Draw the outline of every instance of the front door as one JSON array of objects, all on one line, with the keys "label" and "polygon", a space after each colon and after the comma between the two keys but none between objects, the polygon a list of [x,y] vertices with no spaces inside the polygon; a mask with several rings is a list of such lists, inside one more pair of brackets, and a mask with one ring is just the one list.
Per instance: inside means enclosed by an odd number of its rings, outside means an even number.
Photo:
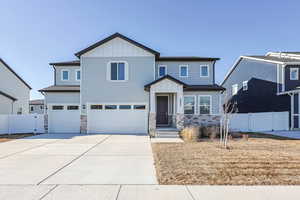
[{"label": "front door", "polygon": [[156,109],[157,117],[157,124],[160,125],[167,125],[168,123],[168,96],[157,96],[157,111]]}]

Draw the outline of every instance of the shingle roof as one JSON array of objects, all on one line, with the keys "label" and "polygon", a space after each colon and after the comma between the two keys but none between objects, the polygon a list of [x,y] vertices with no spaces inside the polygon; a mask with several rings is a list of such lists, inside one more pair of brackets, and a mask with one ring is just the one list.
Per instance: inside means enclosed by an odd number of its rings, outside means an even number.
[{"label": "shingle roof", "polygon": [[44,104],[44,100],[42,99],[39,99],[35,100],[30,100],[29,104],[32,105],[43,105]]},{"label": "shingle roof", "polygon": [[0,95],[2,95],[12,100],[12,101],[16,101],[17,99],[0,90]]},{"label": "shingle roof", "polygon": [[78,85],[54,85],[52,86],[51,86],[44,88],[38,91],[41,92],[80,92],[80,86]]},{"label": "shingle roof", "polygon": [[178,57],[160,57],[156,58],[156,61],[213,61],[220,60],[220,58],[208,57],[184,57],[180,56]]},{"label": "shingle roof", "polygon": [[269,56],[268,56],[253,55],[249,56],[242,56],[248,58],[260,59],[268,61],[281,62],[299,62],[300,64],[300,59],[296,59],[283,57]]},{"label": "shingle roof", "polygon": [[71,61],[59,62],[49,63],[49,65],[60,66],[80,66],[80,60],[75,60]]},{"label": "shingle roof", "polygon": [[18,74],[6,63],[5,63],[3,59],[0,58],[0,62],[10,71],[23,83],[30,89],[32,89]]}]

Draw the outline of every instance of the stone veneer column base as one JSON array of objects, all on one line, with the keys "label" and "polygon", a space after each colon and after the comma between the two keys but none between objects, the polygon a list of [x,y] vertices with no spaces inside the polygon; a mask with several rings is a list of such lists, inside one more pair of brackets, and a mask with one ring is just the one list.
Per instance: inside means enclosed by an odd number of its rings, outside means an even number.
[{"label": "stone veneer column base", "polygon": [[184,114],[177,113],[176,116],[176,127],[178,130],[182,130],[184,127]]},{"label": "stone veneer column base", "polygon": [[44,114],[44,129],[45,133],[48,133],[48,114]]},{"label": "stone veneer column base", "polygon": [[149,135],[153,137],[155,137],[156,131],[156,113],[149,113],[149,128],[148,126],[149,131]]},{"label": "stone veneer column base", "polygon": [[80,118],[80,133],[86,134],[87,132],[87,115],[81,115]]}]

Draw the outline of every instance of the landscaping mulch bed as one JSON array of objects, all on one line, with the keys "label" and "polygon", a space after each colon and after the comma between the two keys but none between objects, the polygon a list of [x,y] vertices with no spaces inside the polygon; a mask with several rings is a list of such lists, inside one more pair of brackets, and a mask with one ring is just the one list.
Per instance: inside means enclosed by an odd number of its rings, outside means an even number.
[{"label": "landscaping mulch bed", "polygon": [[29,134],[4,134],[0,135],[0,143],[3,142],[9,141],[11,140],[18,139],[26,137],[32,136],[35,134],[31,133],[27,133]]},{"label": "landscaping mulch bed", "polygon": [[190,143],[153,143],[152,146],[154,154],[156,170],[158,178],[160,184],[190,184],[213,185],[300,185],[300,140],[281,140],[269,138],[249,138],[247,141],[243,140],[231,140],[229,143],[229,149],[224,149],[220,147],[218,140],[214,141],[206,141]]}]

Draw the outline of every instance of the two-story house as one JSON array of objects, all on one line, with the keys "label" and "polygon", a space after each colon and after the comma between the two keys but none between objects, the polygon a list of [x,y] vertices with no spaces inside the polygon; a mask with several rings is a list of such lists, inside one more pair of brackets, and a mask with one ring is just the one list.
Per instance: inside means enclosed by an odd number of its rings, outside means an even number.
[{"label": "two-story house", "polygon": [[300,52],[270,52],[265,55],[247,56],[241,56],[229,71],[221,85],[226,88],[226,94],[223,99],[226,102],[235,103],[237,108],[237,112],[242,113],[290,111],[290,129],[299,128],[299,95],[300,77],[299,73],[300,63]]},{"label": "two-story house", "polygon": [[171,127],[182,128],[185,124],[211,122],[220,111],[220,93],[225,89],[215,84],[215,63],[219,58],[195,57],[161,57],[160,53],[120,34],[116,33],[75,54],[79,60],[64,62],[49,63],[54,69],[54,85],[40,90],[45,96],[45,105],[47,105],[48,127],[50,133],[76,132],[101,133],[123,133],[144,134],[155,130],[159,127]]},{"label": "two-story house", "polygon": [[44,100],[42,99],[38,99],[34,100],[30,100],[29,105],[29,110],[30,108],[29,113],[32,114],[44,114]]},{"label": "two-story house", "polygon": [[7,64],[4,60],[0,58],[0,114],[28,114],[29,112],[29,105],[30,93],[31,87]]}]

